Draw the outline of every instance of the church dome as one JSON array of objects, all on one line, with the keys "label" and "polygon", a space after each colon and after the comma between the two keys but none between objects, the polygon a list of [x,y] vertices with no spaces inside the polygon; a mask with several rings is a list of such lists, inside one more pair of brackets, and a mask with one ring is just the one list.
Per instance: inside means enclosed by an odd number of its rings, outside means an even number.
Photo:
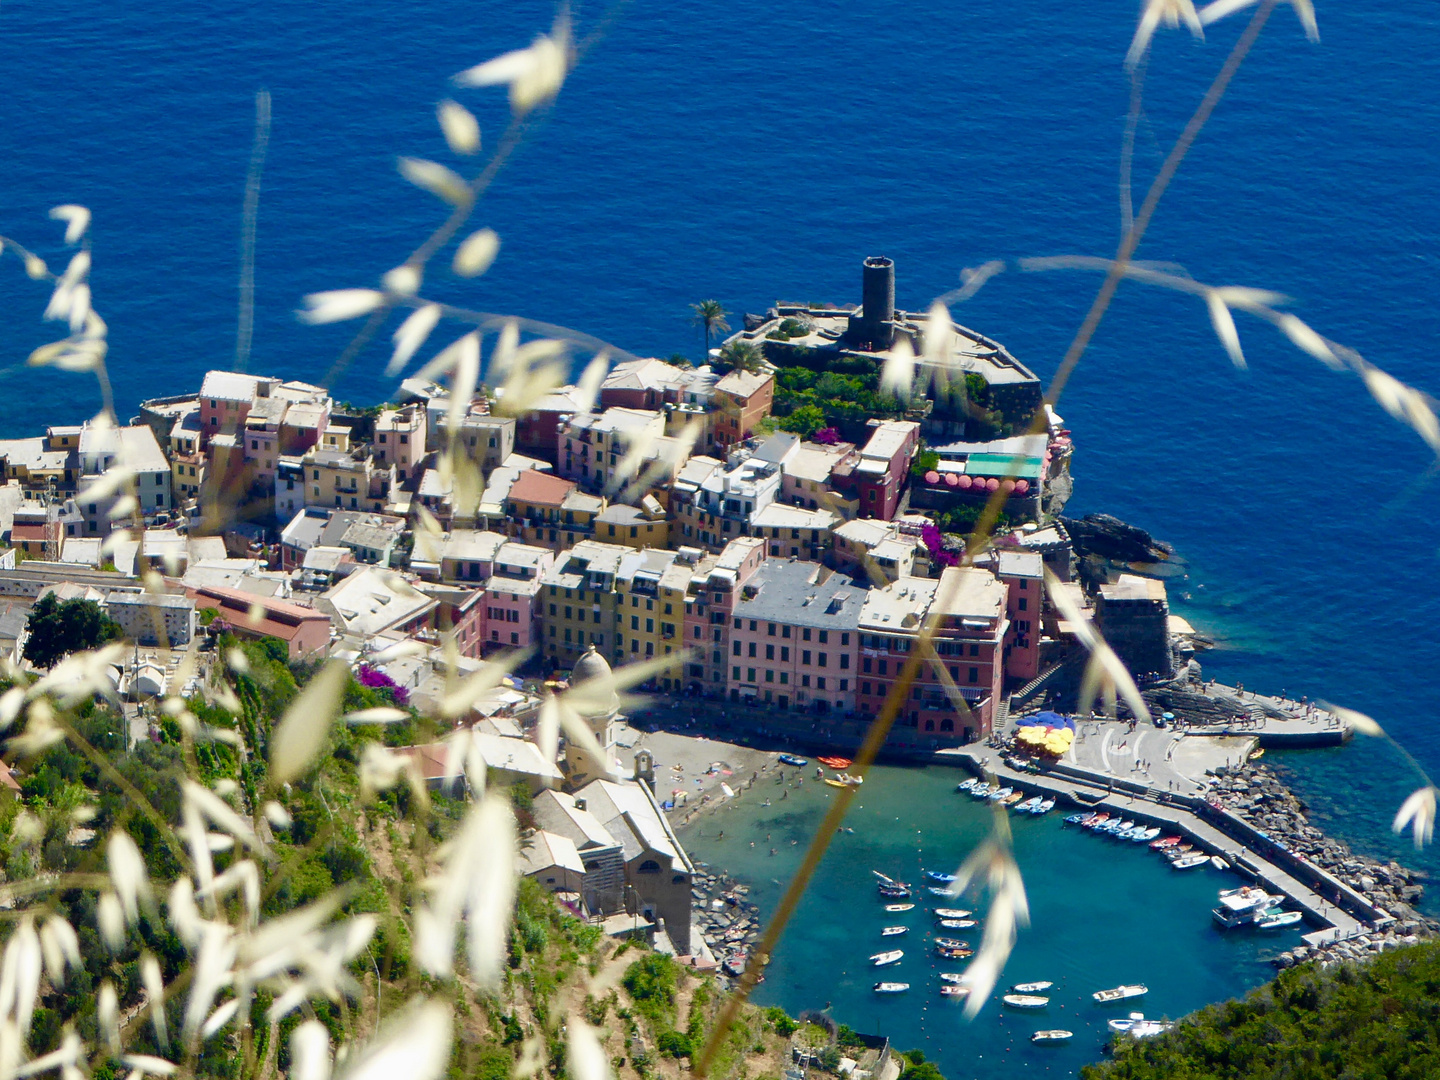
[{"label": "church dome", "polygon": [[[612,667],[591,643],[586,652],[576,661],[572,670],[570,681],[572,688],[580,688],[583,684],[593,682],[603,685],[609,682],[612,676]],[[612,689],[587,707],[582,707],[578,710],[590,720],[607,719],[615,715],[618,709],[618,697]],[[596,688],[590,687],[587,693],[582,692],[583,697],[596,696]]]}]

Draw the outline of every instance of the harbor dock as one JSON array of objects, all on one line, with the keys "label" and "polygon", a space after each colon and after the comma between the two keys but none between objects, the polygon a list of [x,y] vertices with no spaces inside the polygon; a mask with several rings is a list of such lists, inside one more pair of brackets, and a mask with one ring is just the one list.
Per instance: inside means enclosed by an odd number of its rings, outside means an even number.
[{"label": "harbor dock", "polygon": [[[988,775],[1001,783],[1029,793],[1044,794],[1085,810],[1106,810],[1182,835],[1199,850],[1225,858],[1238,873],[1289,899],[1314,929],[1303,937],[1306,944],[1318,948],[1355,938],[1395,923],[1395,919],[1350,886],[1258,830],[1227,809],[1192,792],[1203,786],[1193,781],[1190,792],[1162,788],[1147,780],[1101,772],[1065,762],[1038,762],[1025,768],[1000,750],[980,743],[937,753],[935,762],[962,766],[977,775]],[[1244,753],[1225,739],[1209,752],[1220,762],[1244,760]],[[1212,740],[1193,739],[1192,745]]]}]

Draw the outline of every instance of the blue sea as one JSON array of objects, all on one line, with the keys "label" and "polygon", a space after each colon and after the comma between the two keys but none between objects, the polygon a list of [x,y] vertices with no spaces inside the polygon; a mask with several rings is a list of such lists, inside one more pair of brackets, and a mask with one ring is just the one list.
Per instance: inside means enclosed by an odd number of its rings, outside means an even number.
[{"label": "blue sea", "polygon": [[[455,282],[436,264],[433,292],[471,307],[570,325],[639,355],[699,354],[687,304],[713,296],[737,313],[788,300],[855,302],[864,255],[895,258],[900,305],[920,309],[986,259],[1113,252],[1119,231],[1118,156],[1129,92],[1122,65],[1136,5],[981,1],[924,8],[839,3],[829,6],[677,3],[573,8],[582,35],[605,25],[549,117],[537,124],[476,215],[504,238],[496,267],[478,282]],[[94,209],[95,304],[110,325],[110,368],[123,416],[140,398],[194,388],[206,369],[234,364],[241,210],[257,89],[272,92],[274,121],[260,201],[253,369],[321,379],[347,341],[348,327],[305,328],[293,316],[305,292],[373,283],[439,221],[442,209],[395,174],[399,154],[449,159],[433,118],[436,102],[453,93],[474,109],[491,144],[508,120],[501,92],[450,90],[448,76],[544,31],[554,11],[541,3],[239,4],[133,5],[78,0],[68,5],[0,4],[0,231],[57,263],[65,257],[48,207],[76,201]],[[1432,453],[1369,399],[1357,379],[1323,369],[1264,325],[1239,317],[1250,369],[1231,367],[1195,299],[1127,284],[1058,406],[1077,438],[1075,511],[1108,510],[1175,544],[1187,565],[1170,584],[1175,608],[1218,639],[1206,672],[1251,688],[1333,700],[1375,715],[1427,770],[1440,771],[1434,711],[1440,682],[1440,518]],[[1307,43],[1289,7],[1280,7],[1172,186],[1139,253],[1209,281],[1284,291],[1302,318],[1401,378],[1438,393],[1440,205],[1440,12],[1427,5],[1319,4],[1320,44]],[[1417,778],[1394,749],[1373,741],[1334,753],[1274,756],[1324,825],[1368,852],[1438,866],[1388,835],[1390,815]],[[0,436],[91,416],[99,402],[92,381],[24,367],[29,350],[59,333],[39,322],[46,294],[8,257],[0,261]],[[1045,375],[1053,371],[1099,282],[1092,275],[1009,271],[954,312]],[[1213,26],[1202,43],[1174,30],[1157,37],[1134,158],[1138,186],[1146,184],[1241,29],[1235,18]],[[386,398],[383,351],[371,350],[338,380],[336,395],[360,403]],[[1249,984],[1232,979],[1206,986],[1220,996]]]}]

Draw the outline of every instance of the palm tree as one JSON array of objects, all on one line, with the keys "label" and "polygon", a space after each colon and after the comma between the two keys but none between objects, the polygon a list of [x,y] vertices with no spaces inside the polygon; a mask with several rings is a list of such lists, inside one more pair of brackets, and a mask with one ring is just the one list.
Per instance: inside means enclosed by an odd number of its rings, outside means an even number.
[{"label": "palm tree", "polygon": [[689,305],[694,313],[691,320],[692,325],[703,326],[705,337],[705,360],[709,361],[711,332],[729,330],[730,326],[726,320],[727,311],[718,300],[710,299]]},{"label": "palm tree", "polygon": [[763,371],[767,363],[762,348],[755,343],[741,339],[732,341],[721,349],[718,360],[720,365],[729,370],[738,369],[753,373]]}]

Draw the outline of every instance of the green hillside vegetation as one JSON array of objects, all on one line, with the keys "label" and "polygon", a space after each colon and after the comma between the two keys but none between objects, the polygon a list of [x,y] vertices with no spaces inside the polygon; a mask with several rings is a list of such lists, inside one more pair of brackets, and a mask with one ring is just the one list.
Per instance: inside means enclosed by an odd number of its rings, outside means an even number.
[{"label": "green hillside vegetation", "polygon": [[[612,938],[570,914],[532,880],[520,881],[503,981],[488,992],[461,976],[447,991],[412,963],[408,917],[441,848],[465,813],[464,800],[405,786],[368,794],[360,790],[360,767],[367,741],[404,745],[437,737],[431,722],[416,714],[396,724],[334,725],[318,767],[277,794],[291,821],[273,829],[259,810],[267,795],[266,765],[272,728],[317,669],[287,662],[284,644],[270,640],[239,642],[227,635],[219,641],[219,655],[229,658],[237,712],[197,697],[187,702],[197,721],[226,737],[198,738],[171,716],[162,717],[157,738],[126,749],[125,720],[110,707],[87,700],[65,720],[74,736],[15,764],[21,792],[0,795],[0,864],[7,887],[23,891],[31,880],[45,881],[49,910],[67,917],[77,930],[81,965],[62,985],[43,983],[28,1044],[36,1056],[57,1048],[71,1025],[83,1038],[97,1038],[97,989],[108,979],[118,991],[124,1048],[128,1053],[165,1053],[145,1013],[142,949],[156,956],[166,983],[190,970],[194,959],[165,916],[171,883],[183,874],[185,855],[176,838],[182,815],[181,784],[192,776],[211,786],[263,832],[274,855],[260,878],[260,910],[266,919],[336,896],[341,914],[373,913],[379,922],[374,938],[349,966],[359,999],[316,1000],[272,1026],[265,1017],[273,996],[261,988],[251,1001],[252,1046],[230,1033],[206,1041],[190,1067],[195,1075],[230,1078],[288,1072],[290,1034],[309,1012],[338,1038],[372,1033],[386,1014],[420,991],[451,996],[456,1026],[449,1075],[456,1080],[507,1080],[533,1063],[541,1076],[565,1076],[566,1019],[577,1014],[595,1025],[619,1080],[680,1080],[712,1034],[725,997],[714,978],[688,969],[638,943]],[[99,932],[95,885],[105,880],[104,836],[117,827],[133,837],[155,886],[156,905],[116,952],[108,949]],[[708,1072],[717,1080],[779,1080],[797,1024],[779,1010],[745,1006]],[[351,677],[342,702],[345,712],[393,705],[390,690],[363,687]],[[171,1033],[184,1024],[185,994],[164,1004]],[[100,1080],[125,1076],[118,1061],[101,1061],[91,1073]],[[510,792],[520,822],[529,820],[529,791]],[[217,874],[243,855],[231,849],[214,853]]]},{"label": "green hillside vegetation", "polygon": [[1119,1039],[1112,1061],[1085,1067],[1082,1080],[1234,1080],[1262,1078],[1293,1080],[1431,1080],[1440,1075],[1440,943],[1423,943],[1379,955],[1364,965],[1347,964],[1322,971],[1313,965],[1294,968],[1240,1000],[1207,1007],[1186,1020],[1167,1036],[1148,1040]]}]

